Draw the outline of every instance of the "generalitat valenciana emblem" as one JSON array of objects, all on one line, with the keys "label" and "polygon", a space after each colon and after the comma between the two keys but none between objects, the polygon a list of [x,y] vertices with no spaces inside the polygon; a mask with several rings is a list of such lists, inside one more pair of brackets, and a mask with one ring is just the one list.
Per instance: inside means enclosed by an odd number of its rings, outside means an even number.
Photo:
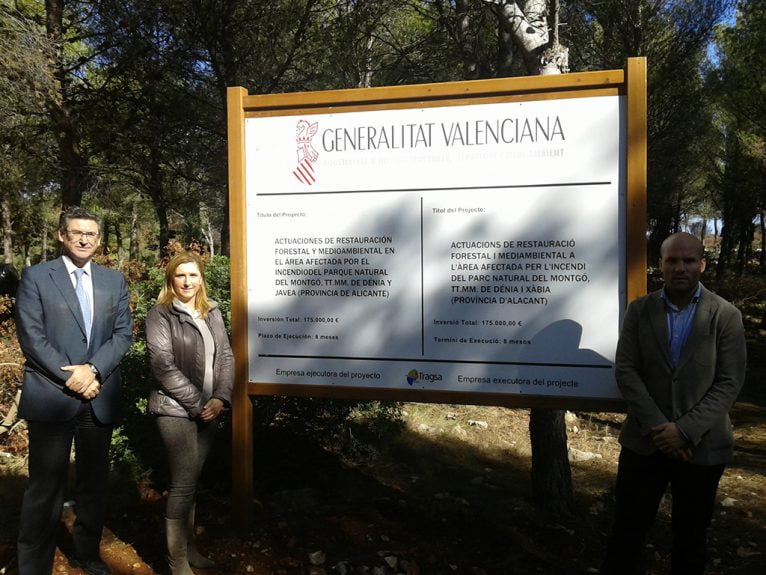
[{"label": "generalitat valenciana emblem", "polygon": [[295,177],[304,185],[314,185],[316,178],[314,163],[319,159],[319,154],[313,146],[312,141],[318,130],[318,122],[310,123],[305,120],[299,120],[296,127],[296,141],[298,165],[292,172]]}]

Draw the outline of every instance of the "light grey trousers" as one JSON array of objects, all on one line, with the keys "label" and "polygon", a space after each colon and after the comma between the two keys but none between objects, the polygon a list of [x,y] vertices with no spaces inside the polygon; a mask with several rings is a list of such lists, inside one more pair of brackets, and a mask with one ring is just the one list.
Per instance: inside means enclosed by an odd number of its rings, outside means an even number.
[{"label": "light grey trousers", "polygon": [[204,423],[179,417],[165,416],[157,416],[157,426],[167,454],[170,473],[170,486],[165,515],[169,519],[187,519],[195,501],[197,483],[206,459],[212,447],[217,427],[217,422]]}]

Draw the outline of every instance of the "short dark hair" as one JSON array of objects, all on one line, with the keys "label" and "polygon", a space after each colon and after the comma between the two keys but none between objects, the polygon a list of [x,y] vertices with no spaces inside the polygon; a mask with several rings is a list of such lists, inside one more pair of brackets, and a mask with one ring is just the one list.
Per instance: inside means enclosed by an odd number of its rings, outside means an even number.
[{"label": "short dark hair", "polygon": [[74,219],[87,220],[95,221],[99,227],[99,231],[101,227],[101,223],[98,217],[94,214],[79,206],[69,208],[65,211],[62,211],[59,221],[59,230],[62,234],[67,231],[69,222]]}]

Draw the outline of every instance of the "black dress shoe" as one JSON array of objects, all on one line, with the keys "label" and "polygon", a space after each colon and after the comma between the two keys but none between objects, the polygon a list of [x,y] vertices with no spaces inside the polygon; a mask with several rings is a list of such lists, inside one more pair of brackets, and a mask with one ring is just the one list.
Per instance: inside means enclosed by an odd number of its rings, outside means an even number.
[{"label": "black dress shoe", "polygon": [[112,575],[111,570],[99,559],[70,559],[69,563],[73,567],[80,568],[88,575]]}]

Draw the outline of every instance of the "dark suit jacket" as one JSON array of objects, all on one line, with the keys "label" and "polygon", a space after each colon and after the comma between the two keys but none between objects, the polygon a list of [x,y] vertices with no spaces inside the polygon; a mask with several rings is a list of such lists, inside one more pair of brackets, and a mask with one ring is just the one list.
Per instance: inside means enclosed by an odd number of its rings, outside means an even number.
[{"label": "dark suit jacket", "polygon": [[620,436],[620,444],[640,454],[647,455],[657,451],[651,439],[651,428],[662,423],[676,422],[692,443],[692,464],[711,465],[729,462],[733,453],[733,439],[729,413],[744,382],[746,359],[746,347],[741,314],[733,305],[703,287],[689,336],[677,367],[672,366],[665,307],[660,290],[633,301],[629,306],[624,320],[616,354],[616,376],[618,385],[628,405],[628,414]]},{"label": "dark suit jacket", "polygon": [[71,373],[61,370],[61,366],[91,363],[99,370],[101,385],[100,393],[92,402],[94,413],[100,422],[108,424],[115,421],[119,408],[120,382],[119,363],[129,348],[132,340],[132,328],[126,283],[121,273],[91,263],[94,313],[90,346],[87,342],[78,300],[62,258],[53,261],[42,263],[25,269],[17,294],[16,313],[17,335],[26,360],[19,412],[20,417],[34,421],[67,421],[75,416],[81,404],[80,398],[68,390],[64,383]]}]

